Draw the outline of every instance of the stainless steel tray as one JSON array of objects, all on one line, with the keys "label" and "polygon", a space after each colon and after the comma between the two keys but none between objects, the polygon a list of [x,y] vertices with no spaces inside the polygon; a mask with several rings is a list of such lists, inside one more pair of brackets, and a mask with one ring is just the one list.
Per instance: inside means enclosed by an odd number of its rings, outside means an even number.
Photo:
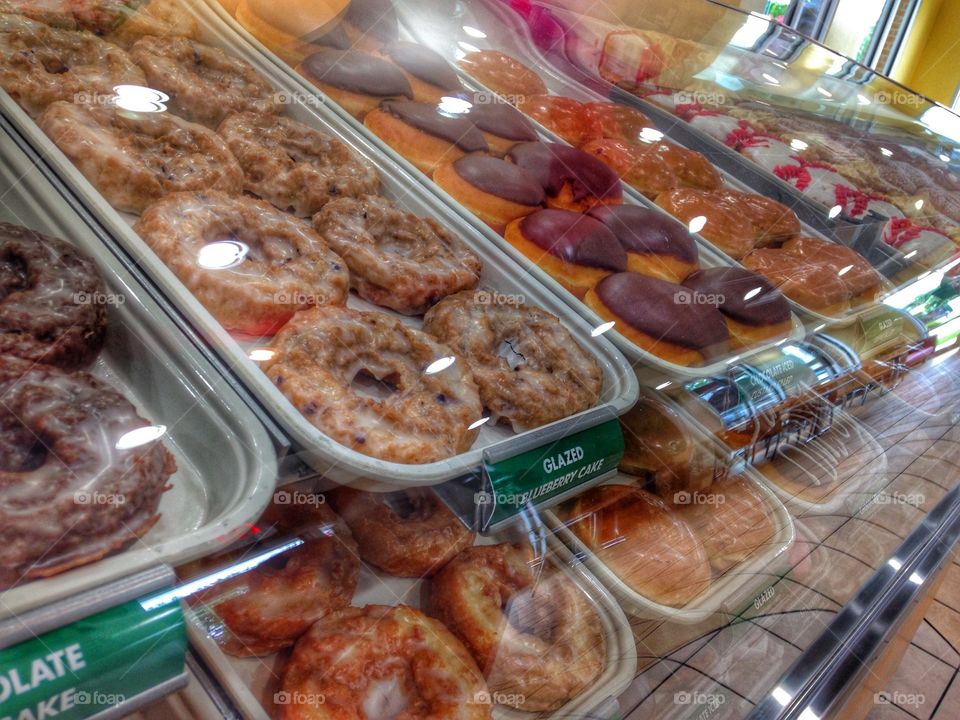
[{"label": "stainless steel tray", "polygon": [[[592,353],[603,371],[604,386],[599,406],[527,433],[515,434],[502,426],[483,425],[478,440],[469,451],[443,461],[409,466],[369,457],[337,443],[308,422],[249,357],[251,351],[268,340],[240,340],[229,335],[131,229],[135,218],[117,213],[5,92],[0,94],[0,109],[8,116],[111,233],[130,256],[143,269],[192,324],[291,439],[305,462],[335,481],[385,488],[434,484],[472,472],[481,465],[484,449],[497,444],[499,452],[515,443],[519,449],[533,433],[545,443],[595,425],[624,412],[636,402],[638,385],[629,363],[606,338],[592,336],[593,328],[540,285],[519,275],[509,259],[433,195],[423,192],[420,183],[403,170],[383,160],[381,151],[341,115],[318,100],[315,90],[267,61],[257,49],[234,32],[203,2],[188,5],[198,20],[203,40],[251,63],[288,99],[287,112],[293,118],[336,136],[379,169],[384,193],[415,214],[431,216],[458,234],[485,262],[481,285],[499,293],[516,295],[557,315],[582,346]],[[352,296],[349,305],[360,309],[373,307]],[[417,325],[420,319],[403,318],[404,322]]]},{"label": "stainless steel tray", "polygon": [[222,546],[222,539],[258,516],[272,497],[277,473],[277,454],[266,432],[243,401],[186,340],[141,284],[104,246],[83,220],[70,210],[62,198],[4,128],[0,127],[3,143],[0,187],[6,188],[0,200],[0,219],[67,240],[94,258],[111,294],[125,302],[109,305],[108,344],[90,371],[120,390],[150,421],[167,426],[164,443],[175,456],[178,468],[160,504],[161,520],[147,535],[124,552],[47,579],[26,582],[0,594],[0,618],[11,617],[100,586],[158,564],[175,564],[206,555]]}]

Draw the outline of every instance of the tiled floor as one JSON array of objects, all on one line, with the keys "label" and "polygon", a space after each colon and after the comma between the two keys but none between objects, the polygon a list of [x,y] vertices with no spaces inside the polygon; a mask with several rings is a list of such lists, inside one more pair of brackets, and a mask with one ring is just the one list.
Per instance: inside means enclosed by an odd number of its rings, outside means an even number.
[{"label": "tiled floor", "polygon": [[[632,687],[620,697],[623,714],[631,720],[737,719],[745,717],[811,642],[824,632],[834,617],[944,494],[960,480],[960,357],[908,378],[895,392],[852,412],[854,422],[874,440],[845,457],[835,457],[835,467],[846,476],[870,481],[828,511],[821,508],[793,511],[798,538],[789,555],[789,572],[776,578],[756,579],[758,600],[737,615],[717,616],[695,627],[638,620],[634,626],[642,668]],[[916,634],[895,676],[868,720],[959,720],[960,708],[960,564],[953,563],[931,609]]]}]

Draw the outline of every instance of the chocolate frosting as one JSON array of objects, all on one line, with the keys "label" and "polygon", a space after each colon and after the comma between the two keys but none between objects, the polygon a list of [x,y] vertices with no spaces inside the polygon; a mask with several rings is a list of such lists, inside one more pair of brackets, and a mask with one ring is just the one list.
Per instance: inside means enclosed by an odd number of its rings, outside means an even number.
[{"label": "chocolate frosting", "polygon": [[342,50],[348,50],[352,48],[352,43],[340,23],[336,27],[323,35],[310,40],[310,44]]},{"label": "chocolate frosting", "polygon": [[603,223],[581,214],[563,210],[545,209],[534,213],[521,220],[520,229],[524,238],[553,255],[567,262],[619,272],[625,271],[627,260],[626,253],[613,234]]},{"label": "chocolate frosting", "polygon": [[373,37],[385,43],[399,39],[399,27],[395,9],[391,0],[351,0],[344,17],[362,33]]},{"label": "chocolate frosting", "polygon": [[530,173],[514,164],[492,156],[476,155],[468,155],[454,162],[453,166],[459,176],[482,191],[521,205],[532,206],[543,205],[546,195],[540,185]]},{"label": "chocolate frosting", "polygon": [[460,96],[473,104],[467,114],[468,118],[481,130],[505,139],[521,142],[536,141],[538,136],[532,123],[518,110],[498,97],[488,93],[468,93]]},{"label": "chocolate frosting", "polygon": [[413,97],[409,82],[398,68],[385,60],[358,51],[324,48],[304,60],[302,64],[303,69],[311,79],[348,91],[380,97]]},{"label": "chocolate frosting", "polygon": [[406,101],[387,101],[381,104],[381,109],[391,114],[419,130],[452,143],[466,152],[487,151],[489,148],[482,134],[465,116],[445,114],[432,104]]},{"label": "chocolate frosting", "polygon": [[456,73],[443,57],[425,46],[415,43],[403,41],[397,41],[382,47],[381,52],[389,57],[401,68],[417,78],[431,85],[450,91],[456,91],[462,88],[461,84]]},{"label": "chocolate frosting", "polygon": [[604,223],[614,234],[628,253],[666,255],[676,258],[682,262],[694,264],[698,262],[699,256],[695,240],[683,225],[660,212],[635,205],[606,205],[591,209],[588,214]]},{"label": "chocolate frosting", "polygon": [[529,142],[516,145],[509,151],[509,157],[520,166],[531,171],[538,178],[548,195],[557,196],[566,183],[570,184],[574,200],[578,201],[591,197],[602,199],[618,199],[623,196],[618,175],[600,160],[592,155],[572,147],[554,143]]},{"label": "chocolate frosting", "polygon": [[630,272],[623,272],[603,279],[595,288],[598,297],[607,308],[633,328],[652,337],[687,348],[705,351],[728,340],[729,334],[721,313],[714,307],[707,305],[685,304],[677,300],[678,292],[683,292],[682,287],[659,279]]},{"label": "chocolate frosting", "polygon": [[684,280],[683,285],[697,292],[709,295],[723,296],[723,301],[719,306],[720,311],[734,320],[752,326],[762,326],[778,324],[791,321],[790,305],[779,290],[774,287],[766,278],[748,270],[735,267],[721,267],[698,271]]}]

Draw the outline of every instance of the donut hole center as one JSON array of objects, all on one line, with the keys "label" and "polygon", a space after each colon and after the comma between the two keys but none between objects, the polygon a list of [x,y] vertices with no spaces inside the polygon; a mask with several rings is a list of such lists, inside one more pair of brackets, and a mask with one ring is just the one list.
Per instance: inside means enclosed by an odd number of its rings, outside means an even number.
[{"label": "donut hole center", "polygon": [[402,521],[420,521],[428,519],[431,514],[430,505],[422,495],[405,492],[389,493],[384,499],[385,502],[392,512]]},{"label": "donut hole center", "polygon": [[410,693],[410,678],[405,677],[408,673],[398,669],[396,674],[371,681],[367,688],[363,703],[364,714],[368,718],[377,718],[377,720],[392,720],[405,715],[411,706]]},{"label": "donut hole center", "polygon": [[28,289],[30,285],[27,266],[23,259],[10,253],[0,256],[0,301],[12,293],[23,290]]},{"label": "donut hole center", "polygon": [[374,373],[364,368],[358,371],[351,382],[351,389],[359,396],[380,401],[388,399],[399,389],[400,381],[399,373],[393,372],[386,375],[382,378],[378,378]]},{"label": "donut hole center", "polygon": [[526,365],[526,357],[517,350],[518,342],[508,339],[504,339],[501,343],[498,349],[497,356],[503,359],[510,368],[515,371]]},{"label": "donut hole center", "polygon": [[49,450],[44,441],[12,416],[8,416],[0,420],[0,437],[4,438],[0,444],[0,471],[14,473],[27,473],[35,471],[44,465],[48,459]]}]

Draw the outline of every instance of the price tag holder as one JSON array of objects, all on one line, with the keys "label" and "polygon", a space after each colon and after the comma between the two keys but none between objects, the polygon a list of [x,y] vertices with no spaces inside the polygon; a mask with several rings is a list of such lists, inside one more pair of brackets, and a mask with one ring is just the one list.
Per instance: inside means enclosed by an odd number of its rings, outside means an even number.
[{"label": "price tag holder", "polygon": [[861,355],[867,355],[871,352],[900,338],[904,335],[904,318],[898,314],[889,314],[883,313],[870,316],[862,316],[859,320],[862,339]]},{"label": "price tag holder", "polygon": [[485,453],[483,469],[484,489],[476,495],[481,531],[490,533],[502,528],[527,509],[553,506],[614,474],[623,456],[625,444],[618,420],[610,420],[597,425],[510,457],[498,460]]},{"label": "price tag holder", "polygon": [[140,600],[133,600],[0,650],[0,720],[37,720],[55,717],[59,720],[82,720],[119,706],[129,705],[130,701],[183,674],[187,645],[184,620],[179,601],[173,593],[150,595]]}]

